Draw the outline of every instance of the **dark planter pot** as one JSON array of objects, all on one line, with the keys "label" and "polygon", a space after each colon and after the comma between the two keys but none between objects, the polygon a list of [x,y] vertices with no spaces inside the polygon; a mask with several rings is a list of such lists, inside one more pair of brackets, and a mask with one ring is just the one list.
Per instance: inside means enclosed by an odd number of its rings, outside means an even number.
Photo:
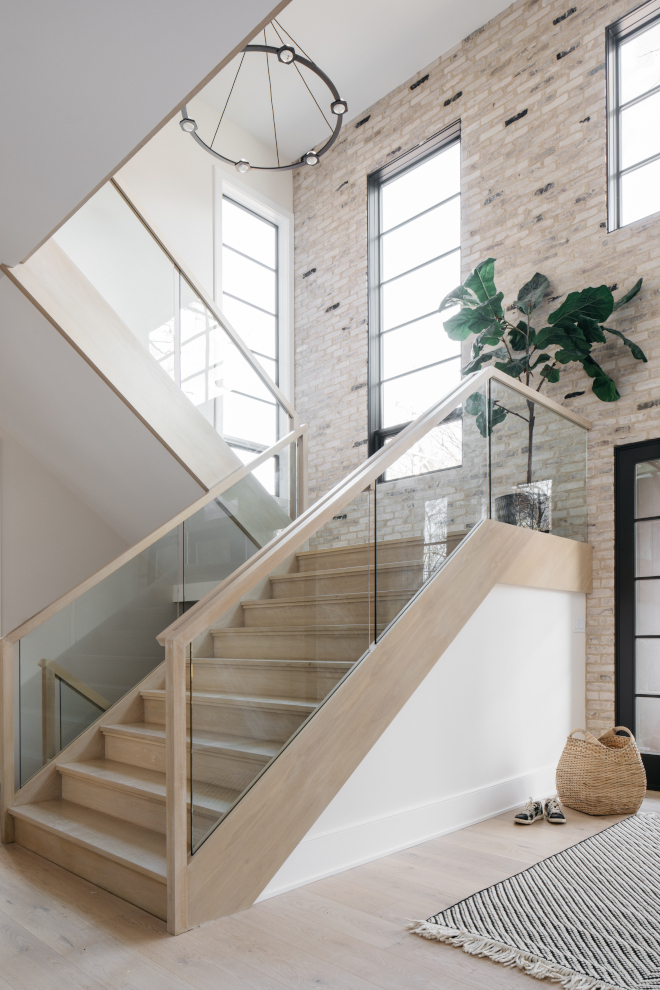
[{"label": "dark planter pot", "polygon": [[526,491],[522,490],[500,496],[495,499],[496,518],[500,522],[549,533],[551,529],[550,496],[542,491]]}]

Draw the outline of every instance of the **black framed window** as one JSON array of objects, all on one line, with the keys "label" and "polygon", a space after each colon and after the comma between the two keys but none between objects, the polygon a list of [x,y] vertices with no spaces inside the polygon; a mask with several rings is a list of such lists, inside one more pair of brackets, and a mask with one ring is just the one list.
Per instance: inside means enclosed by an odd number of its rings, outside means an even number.
[{"label": "black framed window", "polygon": [[660,789],[660,439],[615,448],[615,485],[616,641],[616,683],[617,723],[629,727],[636,737],[646,769],[650,789]]},{"label": "black framed window", "polygon": [[608,86],[609,230],[621,227],[660,211],[660,0],[651,0],[618,21],[608,29]]},{"label": "black framed window", "polygon": [[[460,283],[460,129],[457,123],[409,154],[372,174],[368,179],[369,233],[369,326],[370,452],[375,451],[460,381],[460,342],[450,341],[441,325],[452,313],[437,313],[438,305],[446,293]],[[438,468],[460,464],[460,443],[452,442]]]}]

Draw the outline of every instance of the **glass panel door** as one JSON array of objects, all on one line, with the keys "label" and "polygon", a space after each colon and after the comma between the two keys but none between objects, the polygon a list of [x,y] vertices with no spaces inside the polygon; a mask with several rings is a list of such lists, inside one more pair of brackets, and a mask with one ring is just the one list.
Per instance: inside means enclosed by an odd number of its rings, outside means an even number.
[{"label": "glass panel door", "polygon": [[617,722],[630,727],[635,734],[647,772],[650,789],[660,788],[660,440],[616,449],[616,539],[617,597],[616,603],[617,683]]}]

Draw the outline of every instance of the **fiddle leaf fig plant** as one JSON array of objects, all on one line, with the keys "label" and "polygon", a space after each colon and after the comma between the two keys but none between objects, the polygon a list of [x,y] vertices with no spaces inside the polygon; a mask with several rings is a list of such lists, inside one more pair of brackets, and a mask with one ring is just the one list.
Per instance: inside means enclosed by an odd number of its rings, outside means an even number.
[{"label": "fiddle leaf fig plant", "polygon": [[[463,341],[474,335],[469,363],[461,370],[464,375],[479,370],[491,361],[502,372],[539,391],[546,382],[558,383],[565,366],[577,361],[592,380],[592,391],[603,402],[617,401],[620,396],[615,383],[591,354],[594,345],[607,342],[607,333],[618,337],[630,350],[635,359],[646,362],[647,358],[641,348],[619,331],[604,324],[614,312],[630,301],[643,286],[641,278],[616,302],[608,286],[589,287],[568,294],[563,303],[547,317],[547,325],[537,329],[531,324],[531,316],[541,305],[550,285],[548,277],[537,272],[522,286],[512,306],[504,309],[502,292],[498,292],[495,282],[495,258],[489,258],[474,269],[460,286],[450,292],[440,303],[439,312],[460,306],[460,310],[444,322],[445,331],[452,340]],[[466,401],[465,412],[476,417],[476,425],[484,437],[511,412],[495,402],[487,417],[485,396],[476,393]],[[528,482],[531,482],[532,445],[534,422],[534,401],[528,400],[529,417]],[[515,322],[506,315],[513,310],[522,316]]]}]

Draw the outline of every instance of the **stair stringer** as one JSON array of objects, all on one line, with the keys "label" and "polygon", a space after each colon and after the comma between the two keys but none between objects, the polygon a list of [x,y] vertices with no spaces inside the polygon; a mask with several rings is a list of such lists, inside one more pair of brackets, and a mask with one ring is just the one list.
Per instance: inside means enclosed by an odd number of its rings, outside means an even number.
[{"label": "stair stringer", "polygon": [[586,544],[489,520],[480,523],[436,575],[407,606],[378,643],[359,662],[260,777],[188,862],[186,872],[187,921],[182,931],[251,906],[496,584],[504,584],[585,593],[592,589],[592,548]]}]

